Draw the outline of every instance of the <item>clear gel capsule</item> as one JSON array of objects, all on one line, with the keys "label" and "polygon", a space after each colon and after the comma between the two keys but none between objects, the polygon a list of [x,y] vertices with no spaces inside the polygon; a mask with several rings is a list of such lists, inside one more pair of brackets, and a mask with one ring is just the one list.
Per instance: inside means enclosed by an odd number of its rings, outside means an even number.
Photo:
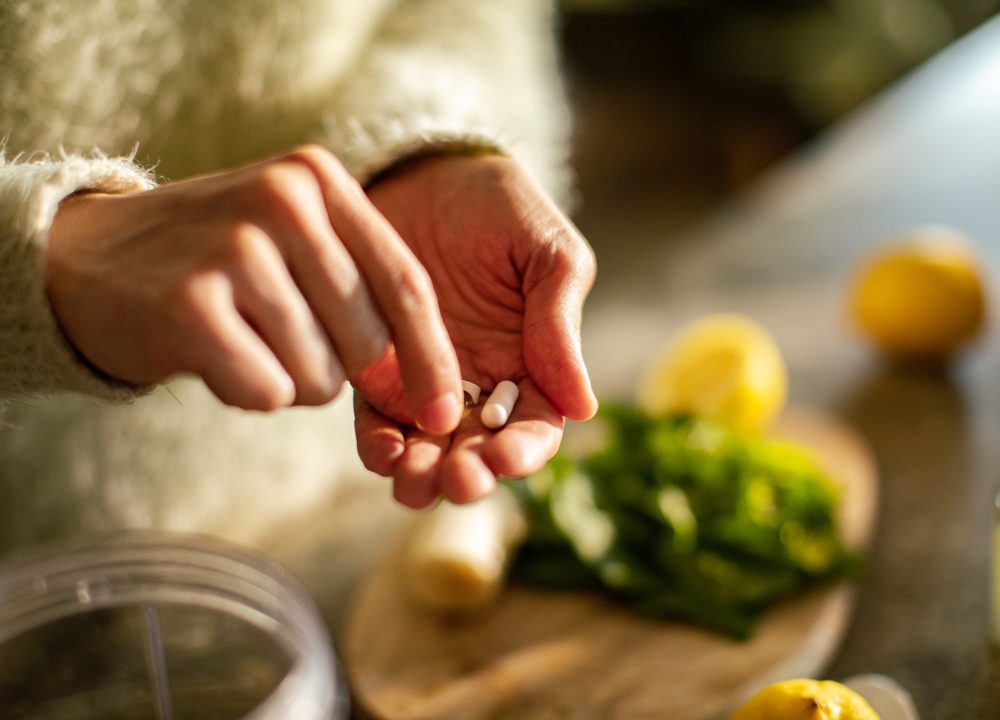
[{"label": "clear gel capsule", "polygon": [[519,391],[516,384],[508,380],[504,380],[499,383],[486,401],[481,414],[481,420],[486,427],[496,429],[503,427],[507,422],[512,412],[519,395]]},{"label": "clear gel capsule", "polygon": [[464,401],[464,406],[467,408],[473,407],[478,404],[481,393],[481,388],[477,385],[469,381],[463,380],[462,382]]}]

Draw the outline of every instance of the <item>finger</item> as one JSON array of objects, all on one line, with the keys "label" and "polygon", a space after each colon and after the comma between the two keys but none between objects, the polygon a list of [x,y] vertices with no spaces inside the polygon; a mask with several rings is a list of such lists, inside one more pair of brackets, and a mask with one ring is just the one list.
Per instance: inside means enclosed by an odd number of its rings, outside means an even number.
[{"label": "finger", "polygon": [[263,186],[258,205],[267,209],[260,221],[281,246],[292,276],[327,335],[346,371],[352,377],[380,356],[389,342],[389,331],[353,258],[331,227],[322,190],[311,170],[301,164],[285,163],[260,167],[257,182]]},{"label": "finger", "polygon": [[[594,263],[589,249],[581,238],[571,236],[564,247],[536,258],[526,275],[524,332],[525,363],[530,375],[558,412],[569,419],[586,420],[593,416],[597,408],[597,403],[582,354],[580,332],[583,303],[594,279]],[[538,277],[534,282],[530,276]]]},{"label": "finger", "polygon": [[433,503],[438,496],[437,483],[439,468],[451,441],[449,436],[434,435],[416,430],[408,434],[405,451],[394,469],[394,496],[400,503],[415,509],[421,509]]},{"label": "finger", "polygon": [[400,369],[394,346],[390,343],[381,357],[352,379],[352,383],[361,395],[380,412],[404,426],[415,426],[415,421],[406,398],[402,382]]},{"label": "finger", "polygon": [[563,417],[529,379],[519,383],[519,397],[508,422],[501,430],[485,438],[478,452],[486,465],[496,476],[523,477],[539,471],[557,451],[563,434],[564,422]]},{"label": "finger", "polygon": [[356,441],[359,456],[366,468],[375,473],[386,477],[391,476],[397,462],[405,450],[405,442],[402,430],[397,424],[377,411],[355,392],[354,399]]},{"label": "finger", "polygon": [[201,376],[211,390],[223,403],[250,410],[272,410],[290,405],[294,400],[296,391],[294,383],[273,353],[236,310],[230,292],[225,300],[206,303],[192,320],[195,338],[185,352],[193,358],[185,363],[186,367]]},{"label": "finger", "polygon": [[242,271],[234,278],[236,306],[272,350],[296,385],[295,405],[321,405],[331,401],[338,395],[346,379],[346,374],[327,337],[290,275],[281,254],[262,229],[243,232],[243,244],[247,246],[241,259]]},{"label": "finger", "polygon": [[462,403],[458,362],[440,313],[431,281],[417,259],[384,217],[376,210],[355,180],[327,153],[308,148],[296,156],[315,170],[323,188],[330,222],[367,280],[377,303],[391,329],[392,338],[400,363],[404,386],[418,425],[427,432],[442,434],[452,432],[461,418]]},{"label": "finger", "polygon": [[438,492],[454,504],[471,503],[493,492],[496,486],[496,477],[494,472],[488,467],[481,454],[487,431],[479,419],[481,405],[465,418],[453,436],[451,446],[441,465],[438,481]]}]

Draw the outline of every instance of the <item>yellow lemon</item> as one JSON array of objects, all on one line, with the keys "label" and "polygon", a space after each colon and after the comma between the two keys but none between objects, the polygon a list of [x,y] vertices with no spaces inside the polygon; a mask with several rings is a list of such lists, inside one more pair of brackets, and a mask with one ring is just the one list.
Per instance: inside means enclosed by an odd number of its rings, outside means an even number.
[{"label": "yellow lemon", "polygon": [[667,347],[649,366],[638,385],[638,405],[654,416],[675,412],[685,412],[722,421],[743,432],[756,433],[766,429],[780,412],[784,404],[787,390],[787,372],[781,352],[771,334],[752,318],[736,314],[708,315],[681,328]]},{"label": "yellow lemon", "polygon": [[731,716],[731,720],[880,720],[878,716],[865,699],[847,687],[837,682],[796,679],[770,685],[752,698]]},{"label": "yellow lemon", "polygon": [[866,260],[861,267],[850,292],[850,309],[854,321],[863,334],[887,355],[899,360],[938,361],[946,359],[965,343],[975,337],[983,324],[985,308],[983,282],[978,261],[967,240],[957,232],[943,227],[917,229]]}]

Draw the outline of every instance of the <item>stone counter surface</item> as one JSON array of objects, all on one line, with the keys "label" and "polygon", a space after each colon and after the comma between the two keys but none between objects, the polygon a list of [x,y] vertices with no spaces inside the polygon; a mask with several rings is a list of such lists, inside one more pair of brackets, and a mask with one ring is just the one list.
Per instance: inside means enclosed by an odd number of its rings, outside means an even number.
[{"label": "stone counter surface", "polygon": [[[791,402],[819,406],[845,419],[869,439],[881,468],[882,504],[870,571],[861,585],[855,620],[828,674],[833,679],[871,671],[892,675],[910,689],[925,720],[1000,719],[1000,652],[989,640],[989,597],[993,492],[1000,487],[1000,191],[1000,21],[992,21],[944,52],[764,178],[758,185],[689,232],[669,238],[657,234],[668,223],[655,196],[636,194],[634,202],[603,208],[598,198],[578,217],[599,258],[614,256],[597,283],[584,323],[585,347],[599,393],[605,397],[628,394],[644,359],[680,324],[707,311],[743,311],[756,317],[775,333],[791,367]],[[846,287],[859,259],[897,232],[925,224],[946,224],[975,239],[988,275],[992,310],[983,339],[945,372],[887,367],[851,331],[844,310]]]}]

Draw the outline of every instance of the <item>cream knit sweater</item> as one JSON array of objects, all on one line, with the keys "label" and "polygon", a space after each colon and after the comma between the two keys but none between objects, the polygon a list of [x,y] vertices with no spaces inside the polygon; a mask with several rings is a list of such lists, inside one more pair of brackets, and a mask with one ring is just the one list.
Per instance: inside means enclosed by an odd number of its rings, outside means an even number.
[{"label": "cream knit sweater", "polygon": [[[7,143],[0,173],[0,551],[56,536],[119,527],[151,526],[201,530],[267,546],[276,529],[324,501],[342,510],[350,500],[392,514],[387,481],[364,474],[357,462],[347,398],[327,408],[262,415],[222,408],[196,379],[181,379],[141,397],[82,365],[60,333],[45,299],[43,269],[47,232],[59,202],[74,191],[138,192],[161,182],[230,166],[310,140],[329,146],[361,181],[408,153],[434,144],[490,145],[516,155],[556,196],[563,197],[567,112],[560,100],[549,6],[539,0],[175,0],[0,0],[0,135]],[[372,510],[367,523],[377,528],[379,515]]]}]

